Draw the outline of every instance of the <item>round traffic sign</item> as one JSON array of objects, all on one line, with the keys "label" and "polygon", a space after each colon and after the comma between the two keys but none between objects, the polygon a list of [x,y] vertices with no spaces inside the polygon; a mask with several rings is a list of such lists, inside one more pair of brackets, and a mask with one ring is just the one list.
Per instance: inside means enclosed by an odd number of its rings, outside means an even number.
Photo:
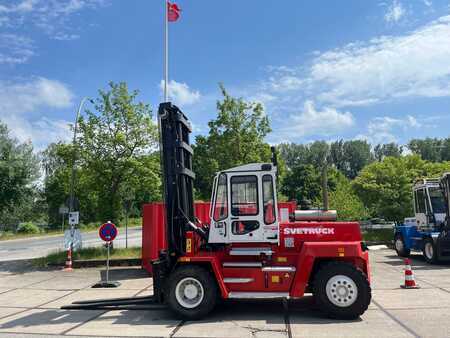
[{"label": "round traffic sign", "polygon": [[118,233],[118,231],[116,227],[113,223],[109,222],[107,222],[102,225],[99,230],[99,235],[102,240],[108,242],[113,241],[116,237]]}]

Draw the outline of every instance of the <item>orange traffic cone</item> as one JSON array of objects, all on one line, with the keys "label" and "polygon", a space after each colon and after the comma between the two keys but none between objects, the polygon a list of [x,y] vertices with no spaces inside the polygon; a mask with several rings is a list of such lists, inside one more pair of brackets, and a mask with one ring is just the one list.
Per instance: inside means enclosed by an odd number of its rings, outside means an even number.
[{"label": "orange traffic cone", "polygon": [[405,281],[404,285],[401,285],[401,288],[408,289],[417,289],[421,287],[415,283],[414,273],[413,272],[411,266],[410,260],[411,259],[407,258],[405,260]]},{"label": "orange traffic cone", "polygon": [[69,247],[67,257],[63,271],[72,271],[72,251]]}]

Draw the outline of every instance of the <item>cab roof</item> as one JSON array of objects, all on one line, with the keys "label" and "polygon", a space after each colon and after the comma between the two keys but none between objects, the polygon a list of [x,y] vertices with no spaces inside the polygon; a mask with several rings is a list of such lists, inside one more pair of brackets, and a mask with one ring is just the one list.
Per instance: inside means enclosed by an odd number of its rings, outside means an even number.
[{"label": "cab roof", "polygon": [[250,163],[252,164],[248,164],[240,166],[235,167],[221,171],[220,173],[226,173],[241,172],[245,172],[266,171],[275,171],[276,167],[271,163]]}]

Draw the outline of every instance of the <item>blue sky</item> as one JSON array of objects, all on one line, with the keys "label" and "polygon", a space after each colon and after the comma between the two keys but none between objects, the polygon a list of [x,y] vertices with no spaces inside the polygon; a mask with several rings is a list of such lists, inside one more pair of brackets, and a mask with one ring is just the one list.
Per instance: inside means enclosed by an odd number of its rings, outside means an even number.
[{"label": "blue sky", "polygon": [[[180,21],[170,24],[170,77],[171,101],[180,106],[192,120],[196,134],[207,132],[207,122],[216,115],[215,103],[219,98],[218,83],[222,82],[232,95],[263,103],[274,130],[267,138],[270,143],[344,139],[366,139],[373,143],[397,142],[406,143],[410,138],[449,137],[450,116],[450,0],[316,1],[234,0],[220,1],[178,0],[182,11]],[[39,151],[50,142],[70,139],[68,124],[73,120],[78,103],[83,96],[96,97],[98,88],[106,88],[108,81],[126,81],[131,89],[140,89],[140,99],[150,103],[155,112],[161,99],[163,22],[164,0],[0,0],[0,119],[8,124],[13,134],[22,141],[31,140]]]}]

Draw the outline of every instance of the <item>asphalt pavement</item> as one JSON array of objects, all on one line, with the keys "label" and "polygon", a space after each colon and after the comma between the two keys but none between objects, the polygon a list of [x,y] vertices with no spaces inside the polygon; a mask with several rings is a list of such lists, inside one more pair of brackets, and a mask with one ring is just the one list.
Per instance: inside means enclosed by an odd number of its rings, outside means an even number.
[{"label": "asphalt pavement", "polygon": [[[55,235],[51,236],[46,236],[22,239],[0,241],[0,262],[22,260],[36,258],[45,256],[50,253],[55,251],[64,249],[64,235]],[[82,233],[82,237],[83,247],[93,247],[102,245],[104,243],[99,237],[97,231]],[[142,242],[142,227],[134,227],[128,229],[128,246],[131,247],[141,246]],[[125,228],[119,228],[119,233],[114,242],[114,247],[125,247]]]}]

